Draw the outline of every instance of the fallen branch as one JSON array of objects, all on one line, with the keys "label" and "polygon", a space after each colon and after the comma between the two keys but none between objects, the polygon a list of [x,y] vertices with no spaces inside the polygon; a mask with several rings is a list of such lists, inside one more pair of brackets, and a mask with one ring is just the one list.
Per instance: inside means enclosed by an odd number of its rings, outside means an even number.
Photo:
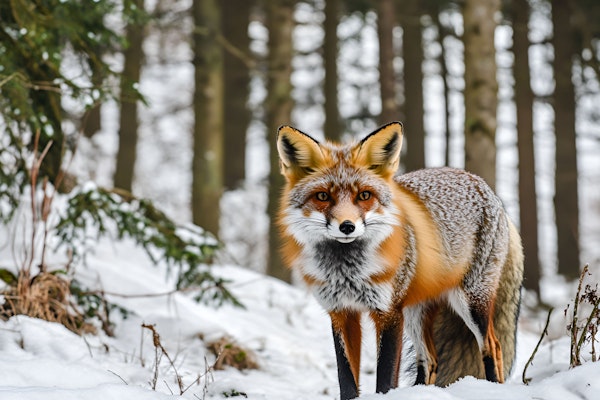
[{"label": "fallen branch", "polygon": [[536,346],[534,350],[526,364],[524,368],[522,376],[522,380],[525,385],[528,385],[531,380],[531,378],[526,378],[526,372],[529,366],[532,362],[536,354],[543,339],[547,334],[547,332],[550,320],[551,315],[554,309],[555,308],[551,308],[548,312],[548,313],[544,329]]}]

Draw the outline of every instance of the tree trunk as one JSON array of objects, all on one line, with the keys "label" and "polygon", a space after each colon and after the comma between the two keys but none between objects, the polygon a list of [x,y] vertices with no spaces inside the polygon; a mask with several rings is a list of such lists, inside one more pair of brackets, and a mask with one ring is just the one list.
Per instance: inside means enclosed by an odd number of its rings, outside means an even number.
[{"label": "tree trunk", "polygon": [[554,201],[557,231],[558,248],[558,272],[570,279],[576,279],[579,275],[580,266],[579,251],[578,188],[577,156],[575,124],[575,92],[572,77],[572,64],[574,55],[575,39],[574,28],[571,23],[572,5],[570,1],[552,0],[552,19],[554,32],[552,42],[554,49],[554,62],[553,62],[555,85],[553,100],[555,116],[556,158],[555,181],[555,196]]},{"label": "tree trunk", "polygon": [[530,83],[530,75],[528,51],[530,44],[528,37],[528,26],[530,11],[528,0],[514,0],[512,4],[513,42],[516,114],[517,121],[519,172],[519,182],[520,228],[525,256],[524,283],[526,288],[534,291],[539,299],[540,291],[540,265],[538,251],[538,227],[537,200],[534,147],[533,114],[533,104],[534,98]]},{"label": "tree trunk", "polygon": [[90,138],[95,134],[101,129],[101,103],[95,104],[86,111],[82,119],[82,128],[84,136]]},{"label": "tree trunk", "polygon": [[496,114],[498,101],[497,96],[498,86],[496,76],[496,69],[494,35],[497,24],[496,19],[500,11],[500,0],[465,0],[463,10],[464,31],[463,36],[464,47],[465,83],[464,97],[465,105],[465,168],[470,171],[480,176],[494,189],[496,176],[496,157],[495,134],[497,126]]},{"label": "tree trunk", "polygon": [[[121,189],[131,192],[132,188],[137,151],[138,131],[138,108],[137,101],[138,97],[133,87],[139,80],[144,57],[143,49],[144,27],[137,24],[129,24],[126,29],[127,47],[124,51],[124,66],[121,78],[120,90],[119,139],[119,146],[116,158],[116,167],[114,175],[114,186]],[[136,0],[136,6],[140,9],[144,8],[144,0]]]},{"label": "tree trunk", "polygon": [[[52,184],[57,184],[57,178],[61,170],[66,143],[65,136],[61,124],[62,119],[61,96],[59,93],[48,90],[41,90],[31,89],[31,94],[32,108],[39,122],[39,138],[38,151],[41,153],[48,145],[50,146],[40,166],[40,177],[47,177]],[[43,74],[37,79],[36,73],[31,75],[35,82],[52,82],[52,73],[49,69],[48,72]],[[46,117],[45,121],[42,117]]]},{"label": "tree trunk", "polygon": [[223,188],[223,70],[223,57],[221,45],[217,42],[217,36],[220,31],[220,15],[219,2],[215,0],[194,0],[193,5],[194,33],[193,37],[195,77],[194,106],[194,140],[192,170],[192,215],[194,224],[198,225],[218,236],[220,215],[219,204]]},{"label": "tree trunk", "polygon": [[445,132],[444,136],[445,140],[444,165],[446,166],[450,166],[450,144],[451,140],[450,119],[450,89],[448,81],[448,77],[449,73],[446,60],[446,52],[444,42],[448,33],[440,18],[441,8],[442,7],[436,6],[434,10],[436,13],[436,18],[434,18],[435,23],[438,30],[438,39],[440,47],[440,54],[439,58],[440,70],[440,75],[442,79],[444,98],[444,124]]},{"label": "tree trunk", "polygon": [[[62,119],[63,111],[61,105],[61,95],[59,91],[49,90],[41,90],[33,87],[30,91],[31,105],[33,113],[32,121],[33,119],[32,130],[34,135],[39,134],[38,152],[42,153],[47,146],[50,146],[40,166],[40,178],[38,182],[42,181],[41,177],[47,177],[55,186],[62,167],[63,156],[65,152],[67,140],[62,129]],[[28,57],[25,61],[25,69],[29,71],[32,82],[52,82],[57,78],[57,74],[53,68],[49,67],[35,59]],[[34,140],[31,141],[31,150],[33,150]]]},{"label": "tree trunk", "polygon": [[407,151],[403,161],[407,172],[425,168],[425,144],[423,90],[423,78],[422,65],[424,57],[422,39],[421,22],[420,24],[421,10],[418,0],[406,0],[402,12],[404,71],[405,103],[405,126],[406,132],[405,136]]},{"label": "tree trunk", "polygon": [[267,24],[269,31],[269,42],[267,96],[267,124],[270,154],[269,192],[268,213],[270,217],[269,242],[269,257],[267,265],[267,274],[289,282],[291,278],[290,272],[283,264],[280,252],[280,237],[275,223],[278,210],[280,193],[284,182],[279,170],[279,160],[276,145],[276,136],[278,127],[283,124],[289,124],[293,107],[291,78],[293,51],[292,33],[294,26],[293,10],[295,2],[291,0],[275,0],[267,2]]},{"label": "tree trunk", "polygon": [[[250,75],[248,65],[238,56],[229,51],[224,51],[224,152],[228,161],[223,163],[224,171],[224,184],[227,189],[233,189],[240,186],[245,181],[246,143],[246,133],[252,116],[247,106],[249,91]],[[222,31],[225,39],[238,51],[248,55],[250,40],[248,34],[248,27],[250,20],[250,11],[253,4],[252,0],[227,0],[221,2],[223,8],[236,11],[222,14]]]},{"label": "tree trunk", "polygon": [[[97,103],[92,105],[84,114],[82,118],[82,129],[83,133],[86,137],[90,138],[99,131],[101,130],[101,103],[99,100]],[[102,87],[105,77],[103,72],[92,62],[88,62],[91,72],[91,82],[94,87]],[[102,49],[98,49],[98,56],[102,57]]]},{"label": "tree trunk", "polygon": [[339,20],[339,10],[340,0],[329,0],[325,2],[325,18],[324,29],[325,33],[324,38],[323,55],[325,71],[324,84],[324,99],[325,124],[324,128],[325,136],[331,140],[340,142],[343,131],[342,130],[338,107],[338,73],[337,69],[338,43],[337,29]]},{"label": "tree trunk", "polygon": [[396,100],[395,85],[395,77],[393,64],[394,60],[393,30],[395,25],[394,0],[381,0],[377,2],[378,22],[379,57],[380,91],[382,108],[379,120],[380,124],[385,124],[399,119],[399,112]]}]

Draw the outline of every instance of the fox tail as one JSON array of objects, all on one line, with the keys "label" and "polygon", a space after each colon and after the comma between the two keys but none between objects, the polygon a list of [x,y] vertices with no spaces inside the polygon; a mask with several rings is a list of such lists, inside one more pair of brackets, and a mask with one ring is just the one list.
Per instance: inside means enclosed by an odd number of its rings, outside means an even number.
[{"label": "fox tail", "polygon": [[[446,386],[465,376],[474,376],[478,378],[485,378],[485,373],[479,349],[474,336],[466,326],[462,319],[447,306],[442,306],[437,314],[434,324],[434,340],[438,358],[438,370],[435,384],[439,386]],[[520,236],[515,226],[509,221],[510,230],[509,239],[509,252],[502,271],[496,298],[493,320],[496,335],[501,344],[504,374],[507,379],[513,367],[516,351],[516,336],[517,322],[520,310],[520,303],[523,272],[523,254]]]}]

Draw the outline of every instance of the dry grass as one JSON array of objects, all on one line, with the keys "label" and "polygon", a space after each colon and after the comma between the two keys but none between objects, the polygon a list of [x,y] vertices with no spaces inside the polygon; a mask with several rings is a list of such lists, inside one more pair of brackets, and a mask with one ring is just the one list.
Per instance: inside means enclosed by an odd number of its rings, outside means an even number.
[{"label": "dry grass", "polygon": [[208,349],[217,357],[214,367],[217,370],[222,370],[226,367],[232,367],[239,370],[254,369],[258,369],[259,367],[255,354],[251,350],[245,349],[240,346],[231,338],[225,336],[217,340],[207,344]]},{"label": "dry grass", "polygon": [[52,322],[57,322],[62,324],[70,330],[78,334],[95,333],[97,328],[86,322],[84,316],[70,303],[71,295],[68,280],[60,275],[46,272],[42,272],[30,278],[24,273],[20,274],[15,285],[9,287],[2,292],[5,302],[0,309],[0,317],[7,319],[15,315],[25,315],[46,320]]},{"label": "dry grass", "polygon": [[[49,216],[51,212],[55,192],[54,187],[59,187],[64,177],[64,173],[59,173],[54,186],[50,185],[46,176],[39,186],[38,179],[40,175],[40,166],[51,145],[52,141],[38,155],[39,131],[35,137],[32,163],[29,173],[30,177],[31,201],[31,231],[30,242],[24,245],[31,247],[27,250],[28,258],[18,268],[18,276],[10,276],[8,281],[5,275],[2,280],[9,285],[0,292],[5,301],[0,307],[0,318],[7,319],[16,315],[24,315],[60,323],[72,331],[79,334],[95,332],[95,327],[85,321],[85,318],[71,301],[70,279],[64,274],[48,272],[45,260],[49,229]],[[41,246],[36,239],[39,233],[43,238]],[[38,198],[38,186],[41,188],[42,198]],[[34,263],[38,265],[38,271],[33,272]],[[6,270],[3,270],[3,274],[12,274]],[[64,266],[67,270],[69,265]]]}]

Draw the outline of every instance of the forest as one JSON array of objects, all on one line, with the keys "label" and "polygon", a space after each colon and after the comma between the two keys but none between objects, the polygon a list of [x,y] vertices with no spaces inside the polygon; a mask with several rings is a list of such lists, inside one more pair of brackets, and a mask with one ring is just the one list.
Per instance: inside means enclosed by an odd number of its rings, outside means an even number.
[{"label": "forest", "polygon": [[[399,173],[440,166],[463,168],[480,176],[497,192],[521,233],[525,255],[525,287],[530,304],[543,309],[552,304],[557,282],[570,290],[586,268],[597,283],[600,263],[600,4],[594,0],[177,0],[9,0],[0,3],[0,219],[4,226],[2,254],[14,254],[0,259],[0,278],[4,283],[1,319],[20,314],[63,322],[70,330],[81,333],[94,329],[88,318],[92,315],[107,335],[115,334],[112,320],[121,307],[106,301],[105,293],[73,272],[101,237],[136,242],[154,264],[164,263],[176,291],[199,290],[195,299],[239,304],[235,291],[206,265],[238,265],[289,283],[296,280],[282,262],[276,217],[283,183],[276,146],[277,127],[291,125],[319,140],[357,141],[387,122],[402,121],[405,132]],[[42,276],[53,288],[47,308],[40,310],[32,292]],[[16,237],[26,238],[24,250],[14,251]],[[58,267],[50,252],[62,251]]]},{"label": "forest", "polygon": [[[593,160],[598,149],[599,6],[593,1],[366,1],[190,1],[159,0],[154,2],[102,0],[88,8],[74,2],[33,1],[9,2],[2,6],[2,59],[3,183],[20,192],[26,180],[15,178],[21,171],[13,165],[32,152],[35,134],[39,133],[38,153],[52,140],[40,170],[55,187],[62,170],[76,182],[96,177],[107,187],[155,199],[180,213],[176,217],[189,220],[227,242],[218,205],[223,195],[256,183],[268,189],[267,216],[275,215],[282,179],[274,146],[277,127],[287,123],[318,137],[336,141],[362,137],[385,122],[403,121],[406,132],[401,171],[448,164],[480,174],[500,194],[518,222],[525,244],[527,287],[538,293],[542,259],[548,271],[575,280],[584,264],[597,262],[595,218],[598,214],[598,198],[591,193],[598,179]],[[181,199],[164,201],[172,189],[148,189],[161,186],[138,171],[148,142],[164,150],[157,156],[165,162],[180,156],[168,153],[176,140],[186,144],[186,165],[176,166],[191,176],[176,190]],[[65,161],[84,142],[104,141],[107,136],[114,142],[111,173],[87,174],[67,170]],[[290,281],[289,273],[281,264],[274,226],[259,234],[269,243],[261,268],[271,275]],[[247,153],[268,145],[261,154],[271,153],[268,166],[247,157]],[[163,89],[150,81],[171,81],[181,93],[151,93]],[[85,170],[97,171],[98,158],[92,154]],[[172,75],[188,76],[183,88]],[[185,121],[173,126],[166,121],[177,118]],[[546,238],[538,229],[554,231]],[[103,108],[118,107],[116,114]]]}]

